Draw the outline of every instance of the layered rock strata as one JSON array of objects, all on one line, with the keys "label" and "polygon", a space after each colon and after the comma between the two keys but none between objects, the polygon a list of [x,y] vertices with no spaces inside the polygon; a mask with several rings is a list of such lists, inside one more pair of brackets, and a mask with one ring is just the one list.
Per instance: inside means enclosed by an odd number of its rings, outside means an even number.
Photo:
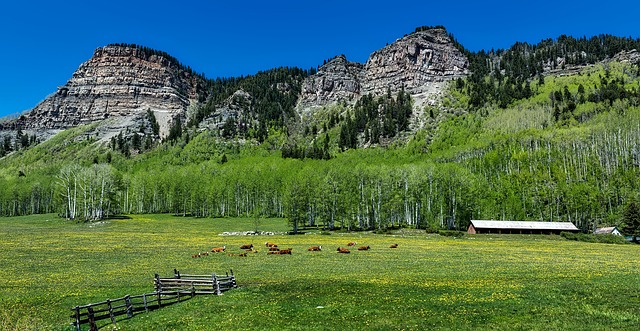
[{"label": "layered rock strata", "polygon": [[426,97],[439,91],[445,81],[468,75],[469,60],[456,47],[446,31],[440,28],[435,28],[410,34],[371,54],[365,65],[352,62],[348,62],[344,56],[337,57],[320,68],[317,73],[307,78],[303,84],[302,93],[299,106],[305,108],[349,100],[356,100],[361,96],[367,94],[381,95],[389,90],[394,93],[402,89],[411,94]]},{"label": "layered rock strata", "polygon": [[179,64],[161,55],[153,54],[141,48],[113,45],[96,49],[91,59],[81,65],[65,85],[60,87],[32,110],[13,121],[3,124],[3,129],[14,129],[19,127],[24,130],[36,130],[44,132],[50,130],[59,130],[110,118],[118,118],[137,117],[148,110],[154,111],[158,119],[167,123],[158,123],[166,131],[174,117],[185,113],[191,98],[195,98],[198,91],[198,77],[190,72],[183,70]]}]

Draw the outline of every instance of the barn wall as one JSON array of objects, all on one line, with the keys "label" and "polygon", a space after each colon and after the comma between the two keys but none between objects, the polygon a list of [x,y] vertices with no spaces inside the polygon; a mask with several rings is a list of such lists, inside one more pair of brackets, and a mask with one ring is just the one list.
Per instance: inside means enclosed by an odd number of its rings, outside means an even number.
[{"label": "barn wall", "polygon": [[468,228],[468,234],[475,234],[477,233],[475,227],[474,228],[473,224],[470,224]]}]

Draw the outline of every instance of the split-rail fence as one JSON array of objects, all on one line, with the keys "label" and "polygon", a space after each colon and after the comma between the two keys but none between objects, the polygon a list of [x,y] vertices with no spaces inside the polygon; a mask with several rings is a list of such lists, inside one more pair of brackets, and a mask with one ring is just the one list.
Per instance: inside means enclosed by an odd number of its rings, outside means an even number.
[{"label": "split-rail fence", "polygon": [[123,297],[71,308],[73,312],[70,316],[73,320],[72,325],[79,331],[82,324],[89,324],[91,331],[98,331],[97,321],[109,319],[115,324],[119,317],[130,318],[137,312],[145,312],[190,299],[197,295],[210,294],[220,295],[222,292],[238,287],[232,270],[225,275],[218,275],[214,273],[210,275],[199,275],[181,274],[175,268],[173,278],[162,278],[156,273],[154,279],[154,292],[137,295],[127,295]]}]

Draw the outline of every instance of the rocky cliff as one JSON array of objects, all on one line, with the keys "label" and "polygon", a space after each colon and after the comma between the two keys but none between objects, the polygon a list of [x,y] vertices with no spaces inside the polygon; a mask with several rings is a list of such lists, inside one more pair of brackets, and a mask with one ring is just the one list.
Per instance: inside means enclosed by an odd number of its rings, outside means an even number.
[{"label": "rocky cliff", "polygon": [[304,107],[315,106],[322,106],[330,103],[344,101],[350,101],[360,96],[361,90],[361,84],[365,78],[364,65],[357,63],[348,61],[343,54],[329,61],[319,69],[317,73],[309,77],[303,82],[301,103]]},{"label": "rocky cliff", "polygon": [[[100,125],[86,134],[105,140],[123,132],[137,132],[140,128],[149,127],[147,110],[152,110],[159,125],[161,138],[166,136],[176,117],[187,119],[188,109],[196,109],[193,99],[206,100],[205,79],[195,74],[168,54],[133,45],[111,45],[96,49],[93,56],[79,67],[66,84],[60,87],[32,110],[14,120],[0,124],[0,136],[19,128],[28,134],[35,134],[42,140],[63,129],[101,121]],[[304,80],[299,90],[295,88],[299,109],[307,110],[337,102],[353,103],[365,94],[382,94],[390,90],[393,94],[402,89],[412,94],[417,108],[425,100],[442,90],[444,82],[467,74],[469,62],[455,46],[445,29],[435,28],[412,33],[373,53],[365,64],[350,62],[343,56],[338,56],[319,68],[318,72]],[[231,125],[234,120],[239,127],[256,120],[252,108],[259,110],[265,107],[253,103],[254,93],[239,91],[226,101],[214,106],[214,110],[199,127],[218,131],[226,124]],[[269,113],[267,119],[279,119],[284,116]],[[285,84],[279,84],[276,89],[282,94],[281,87],[290,90]]]},{"label": "rocky cliff", "polygon": [[101,120],[111,119],[112,131],[135,125],[138,118],[143,118],[148,108],[155,113],[161,128],[162,136],[176,116],[183,116],[191,100],[196,98],[199,91],[200,78],[182,66],[169,56],[144,48],[133,46],[110,45],[96,49],[92,57],[78,68],[66,84],[50,95],[32,110],[13,121],[4,124],[2,129],[9,130],[18,128],[43,134]]},{"label": "rocky cliff", "polygon": [[320,68],[316,74],[309,77],[305,80],[299,105],[303,108],[320,106],[345,100],[355,100],[364,94],[384,94],[389,88],[393,94],[403,88],[412,95],[426,98],[438,92],[446,81],[468,74],[469,61],[456,47],[445,29],[441,28],[436,28],[415,32],[397,40],[393,43],[371,54],[368,60],[364,65],[347,61],[344,56],[337,57]]}]

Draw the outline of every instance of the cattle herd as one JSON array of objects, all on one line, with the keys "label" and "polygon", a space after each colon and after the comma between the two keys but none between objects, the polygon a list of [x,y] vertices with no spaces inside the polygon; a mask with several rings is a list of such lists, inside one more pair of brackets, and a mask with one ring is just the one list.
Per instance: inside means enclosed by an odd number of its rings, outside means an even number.
[{"label": "cattle herd", "polygon": [[[265,242],[268,255],[291,255],[293,248],[288,248],[284,249],[279,248],[277,244],[270,242]],[[227,253],[228,256],[246,257],[248,253],[259,253],[259,251],[255,249],[253,244],[242,244],[239,248],[245,252],[239,253]],[[211,249],[211,253],[226,253],[226,246],[214,247]],[[337,247],[337,253],[348,254],[351,252],[349,248],[341,247]],[[198,258],[210,255],[209,251],[201,253],[193,254],[191,258]],[[311,252],[322,251],[322,246],[310,246],[307,250]],[[372,248],[368,246],[361,246],[357,247],[357,250],[362,251],[366,251]],[[355,242],[350,242],[345,246],[350,247],[354,247],[358,244]],[[397,248],[399,244],[395,243],[389,246],[389,248]]]}]

